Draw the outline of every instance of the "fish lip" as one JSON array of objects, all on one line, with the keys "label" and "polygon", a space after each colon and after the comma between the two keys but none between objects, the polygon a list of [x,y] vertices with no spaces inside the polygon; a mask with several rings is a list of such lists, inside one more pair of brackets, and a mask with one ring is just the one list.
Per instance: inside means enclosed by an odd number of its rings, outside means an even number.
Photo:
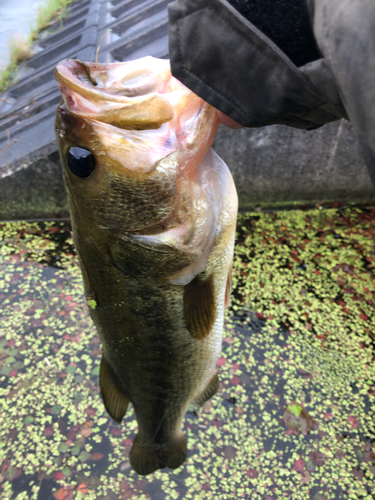
[{"label": "fish lip", "polygon": [[[116,63],[106,64],[86,63],[71,59],[67,59],[60,62],[55,69],[55,78],[59,84],[63,100],[61,105],[71,113],[80,117],[113,125],[119,128],[135,130],[157,129],[164,123],[174,119],[174,110],[166,95],[158,92],[156,88],[143,87],[143,92],[133,93],[126,92],[138,87],[131,84],[128,86],[124,85],[124,93],[118,93],[122,87],[117,85],[128,78],[132,79],[132,74],[136,74],[135,78],[140,77],[141,82],[144,77],[152,76],[156,66],[155,58],[150,58],[149,64],[150,69],[142,76],[142,67],[125,66],[124,71],[119,70],[119,66],[127,63]],[[94,76],[101,71],[108,76],[107,88],[94,85],[95,81],[90,71],[95,70]],[[161,69],[164,76],[170,74],[164,65]]]},{"label": "fish lip", "polygon": [[129,102],[129,97],[110,93],[105,91],[103,88],[97,89],[93,86],[91,87],[84,83],[82,81],[77,75],[84,73],[87,75],[88,64],[92,66],[96,66],[95,63],[85,63],[78,60],[71,59],[67,59],[58,63],[55,69],[54,76],[57,82],[62,85],[87,98],[102,101],[106,101],[116,103],[125,103]]},{"label": "fish lip", "polygon": [[148,92],[144,94],[139,94],[132,96],[122,94],[118,94],[106,91],[105,87],[98,87],[94,84],[89,85],[78,76],[85,74],[88,81],[95,80],[90,74],[90,70],[97,70],[103,74],[107,73],[111,68],[113,69],[120,65],[128,63],[110,63],[104,64],[98,63],[84,62],[74,59],[66,59],[59,62],[56,67],[54,73],[54,77],[59,84],[66,87],[84,97],[101,101],[106,101],[114,103],[128,103],[135,100],[138,102],[149,99],[156,95],[163,99],[162,95],[157,92]]},{"label": "fish lip", "polygon": [[[158,120],[162,123],[172,120],[175,115],[173,100],[171,101],[167,92],[152,91],[130,96],[107,91],[104,87],[96,87],[96,82],[90,73],[90,69],[108,72],[125,63],[109,63],[105,64],[93,63],[87,63],[74,59],[65,59],[57,64],[55,69],[54,76],[60,87],[60,90],[65,102],[65,107],[75,114],[96,119],[96,114],[98,120],[103,121],[96,111],[87,112],[85,109],[77,110],[70,109],[71,92],[75,93],[89,101],[104,111],[110,112],[117,108],[116,104],[126,106],[127,109],[142,106],[156,106],[159,112],[163,114],[165,118]],[[197,123],[208,108],[213,107],[200,98],[201,103],[199,108],[190,122]],[[189,132],[191,128],[190,124],[184,127],[178,127],[176,131],[176,136],[178,137]],[[150,73],[152,76],[154,61],[162,61],[149,56],[150,60]],[[190,93],[190,91],[170,74],[170,78],[176,81],[183,88]],[[83,81],[78,75],[86,75],[86,81]],[[87,82],[95,81],[89,85]]]}]

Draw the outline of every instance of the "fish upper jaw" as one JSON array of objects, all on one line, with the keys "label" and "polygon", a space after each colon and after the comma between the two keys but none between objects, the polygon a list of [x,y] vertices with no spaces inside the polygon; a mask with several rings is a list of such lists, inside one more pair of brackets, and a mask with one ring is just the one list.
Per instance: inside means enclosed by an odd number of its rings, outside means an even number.
[{"label": "fish upper jaw", "polygon": [[210,106],[188,89],[171,75],[169,61],[148,57],[124,63],[100,64],[82,62],[75,60],[65,60],[59,63],[55,70],[55,79],[58,81],[65,108],[71,112],[81,117],[109,124],[119,128],[130,130],[146,130],[159,128],[163,123],[172,122],[177,136],[184,143],[191,127],[191,121],[197,121],[200,108]]},{"label": "fish upper jaw", "polygon": [[97,64],[93,63],[84,63],[74,60],[64,60],[57,65],[55,72],[55,78],[58,82],[65,106],[71,112],[81,117],[111,124],[119,128],[144,130],[159,128],[161,124],[171,120],[174,114],[172,106],[160,91],[164,89],[170,76],[169,61],[160,61],[153,58],[144,58],[130,63]]}]

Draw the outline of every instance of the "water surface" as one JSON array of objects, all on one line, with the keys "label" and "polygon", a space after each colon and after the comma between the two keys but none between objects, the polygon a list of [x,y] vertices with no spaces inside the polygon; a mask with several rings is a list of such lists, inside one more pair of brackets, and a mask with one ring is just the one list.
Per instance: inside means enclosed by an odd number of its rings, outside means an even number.
[{"label": "water surface", "polygon": [[[375,319],[373,313],[375,298],[374,263],[375,209],[347,208],[243,215],[239,219],[234,265],[234,285],[232,307],[227,316],[223,340],[223,350],[217,366],[221,383],[220,391],[201,410],[190,405],[183,428],[188,440],[188,460],[177,471],[163,470],[142,478],[131,469],[128,457],[137,424],[131,408],[121,425],[114,423],[105,412],[99,393],[98,380],[101,347],[84,300],[82,281],[68,223],[2,223],[0,231],[0,396],[2,403],[0,418],[0,498],[44,500],[99,499],[236,499],[277,500],[286,498],[320,500],[354,498],[371,499],[375,488],[375,361],[374,345]],[[312,422],[312,429],[305,435],[285,424],[285,409],[304,407]]]},{"label": "water surface", "polygon": [[16,36],[22,33],[26,38],[30,33],[30,27],[34,22],[37,16],[37,8],[41,1],[25,0],[0,0],[0,70],[4,68],[9,62],[9,50],[8,41],[11,36]]}]

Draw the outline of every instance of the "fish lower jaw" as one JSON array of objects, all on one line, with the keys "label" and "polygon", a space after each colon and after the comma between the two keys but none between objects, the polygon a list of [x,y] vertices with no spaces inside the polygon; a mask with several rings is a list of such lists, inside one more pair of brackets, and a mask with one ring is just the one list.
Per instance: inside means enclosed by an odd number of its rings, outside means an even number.
[{"label": "fish lower jaw", "polygon": [[142,444],[138,433],[135,437],[129,457],[131,465],[136,472],[141,475],[147,475],[152,473],[159,469],[167,468],[175,469],[184,463],[187,457],[187,445],[185,436],[181,433],[168,443],[158,446],[146,446]]}]

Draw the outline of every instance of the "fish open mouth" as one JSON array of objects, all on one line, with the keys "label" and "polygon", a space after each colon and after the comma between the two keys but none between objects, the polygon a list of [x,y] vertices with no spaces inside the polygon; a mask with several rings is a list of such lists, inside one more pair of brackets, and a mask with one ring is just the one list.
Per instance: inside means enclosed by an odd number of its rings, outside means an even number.
[{"label": "fish open mouth", "polygon": [[174,112],[170,103],[163,95],[158,93],[157,83],[160,80],[152,69],[147,71],[133,65],[129,68],[128,63],[99,64],[93,63],[85,63],[75,60],[64,60],[56,66],[55,77],[59,83],[65,106],[73,113],[82,117],[110,124],[122,129],[155,129],[173,118]]},{"label": "fish open mouth", "polygon": [[59,63],[55,71],[55,77],[59,84],[65,107],[71,112],[81,117],[106,123],[122,129],[137,130],[157,129],[164,123],[176,120],[175,128],[177,137],[181,135],[186,128],[190,130],[192,122],[196,122],[200,115],[209,105],[189,90],[171,75],[169,61],[148,57],[131,62],[103,64],[81,62],[77,60],[65,60]]}]

